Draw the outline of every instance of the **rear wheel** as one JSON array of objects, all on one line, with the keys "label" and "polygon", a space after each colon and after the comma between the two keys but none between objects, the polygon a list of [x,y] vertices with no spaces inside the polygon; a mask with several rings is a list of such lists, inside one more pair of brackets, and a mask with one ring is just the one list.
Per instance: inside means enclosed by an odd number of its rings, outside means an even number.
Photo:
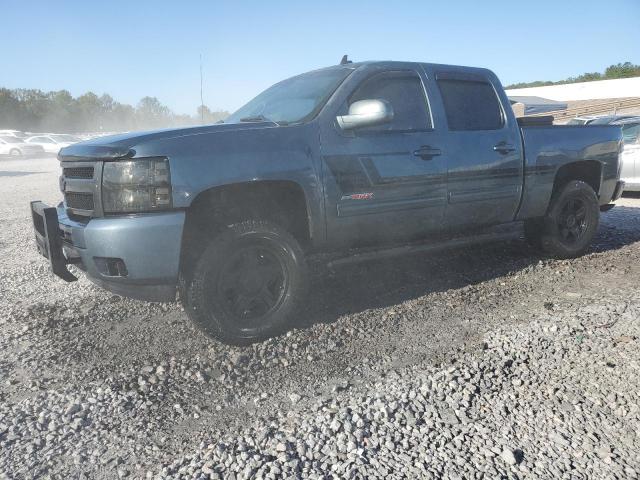
[{"label": "rear wheel", "polygon": [[584,254],[589,247],[598,228],[600,211],[597,196],[593,188],[583,181],[575,180],[568,183],[553,195],[550,207],[545,218],[538,220],[529,220],[525,225],[525,235],[530,243],[539,245],[543,250],[559,258],[572,258]]},{"label": "rear wheel", "polygon": [[303,252],[295,239],[280,227],[267,221],[246,221],[231,226],[211,240],[205,251],[196,262],[191,272],[186,272],[181,295],[189,316],[205,333],[226,343],[238,345],[248,344],[280,333],[293,321],[306,292],[307,270]]}]

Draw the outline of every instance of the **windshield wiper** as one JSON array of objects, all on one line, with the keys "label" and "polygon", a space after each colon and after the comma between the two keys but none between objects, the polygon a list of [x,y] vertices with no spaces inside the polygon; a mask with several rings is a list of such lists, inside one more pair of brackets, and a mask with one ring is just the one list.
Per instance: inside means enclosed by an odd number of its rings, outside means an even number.
[{"label": "windshield wiper", "polygon": [[239,122],[269,122],[274,123],[279,126],[284,126],[289,124],[291,122],[284,121],[280,121],[278,122],[274,120],[268,118],[261,114],[256,115],[244,117],[239,119]]},{"label": "windshield wiper", "polygon": [[268,118],[261,114],[250,116],[244,117],[239,119],[240,122],[258,122],[267,121],[271,122],[272,120],[268,119]]}]

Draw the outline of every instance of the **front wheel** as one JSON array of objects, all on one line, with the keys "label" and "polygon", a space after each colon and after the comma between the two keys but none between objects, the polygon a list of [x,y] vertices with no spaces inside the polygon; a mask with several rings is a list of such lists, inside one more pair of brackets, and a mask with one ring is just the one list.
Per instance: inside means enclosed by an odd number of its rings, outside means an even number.
[{"label": "front wheel", "polygon": [[22,154],[21,150],[17,149],[11,149],[10,154],[10,156],[15,157],[21,157],[22,155]]},{"label": "front wheel", "polygon": [[582,255],[587,251],[598,228],[600,212],[597,195],[591,186],[582,181],[575,180],[568,183],[561,189],[553,195],[547,215],[538,223],[530,223],[528,236],[534,243],[538,242],[544,251],[559,258],[572,258]]},{"label": "front wheel", "polygon": [[231,226],[211,240],[191,271],[185,272],[181,295],[187,312],[192,321],[207,334],[229,344],[245,345],[280,333],[293,322],[306,293],[307,269],[304,254],[297,241],[287,232],[279,226],[267,221],[246,221]]}]

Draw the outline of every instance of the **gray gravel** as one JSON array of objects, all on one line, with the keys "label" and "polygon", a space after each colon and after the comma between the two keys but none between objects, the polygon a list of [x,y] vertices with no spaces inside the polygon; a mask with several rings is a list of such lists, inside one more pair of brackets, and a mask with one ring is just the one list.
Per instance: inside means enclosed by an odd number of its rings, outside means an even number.
[{"label": "gray gravel", "polygon": [[625,198],[604,219],[592,254],[570,262],[542,258],[519,241],[429,256],[425,255],[342,267],[331,274],[317,267],[307,311],[297,327],[284,336],[240,350],[211,341],[190,325],[179,305],[142,303],[114,296],[95,287],[83,278],[72,286],[52,277],[34,250],[27,201],[37,198],[55,204],[58,169],[55,159],[34,160],[0,160],[0,359],[0,478],[379,478],[636,478],[640,471],[640,335],[639,314],[640,199]]}]

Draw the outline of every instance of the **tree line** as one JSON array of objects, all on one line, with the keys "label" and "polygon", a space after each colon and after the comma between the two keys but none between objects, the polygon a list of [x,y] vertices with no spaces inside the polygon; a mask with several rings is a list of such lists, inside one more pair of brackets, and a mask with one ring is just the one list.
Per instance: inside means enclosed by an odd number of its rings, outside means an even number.
[{"label": "tree line", "polygon": [[606,68],[604,73],[596,72],[585,73],[581,75],[558,81],[537,81],[516,83],[505,87],[505,89],[513,89],[545,86],[565,84],[584,82],[634,77],[640,76],[640,65],[636,65],[629,62],[625,62],[612,65]]},{"label": "tree line", "polygon": [[225,118],[229,113],[225,111],[212,111],[206,106],[198,107],[196,115],[175,114],[155,97],[143,97],[135,107],[115,101],[109,94],[99,96],[91,92],[74,98],[67,90],[45,92],[35,89],[12,89],[0,88],[0,129],[14,129],[33,132],[72,133],[93,132],[118,132],[207,123],[214,123]]}]

